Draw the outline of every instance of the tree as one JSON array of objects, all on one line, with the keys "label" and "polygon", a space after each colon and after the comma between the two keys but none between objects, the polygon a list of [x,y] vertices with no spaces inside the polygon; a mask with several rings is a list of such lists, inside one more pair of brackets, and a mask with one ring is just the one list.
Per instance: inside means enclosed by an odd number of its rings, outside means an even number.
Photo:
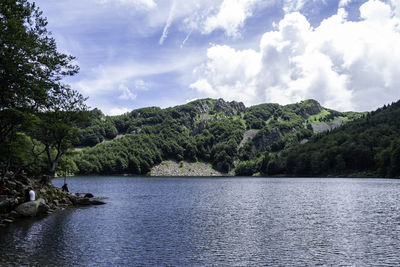
[{"label": "tree", "polygon": [[81,122],[85,121],[85,117],[82,113],[76,112],[61,111],[59,112],[48,112],[39,114],[40,119],[36,130],[32,135],[44,145],[48,164],[48,169],[47,171],[49,175],[54,176],[56,171],[57,166],[61,158],[73,145],[78,143],[79,130],[75,126]]},{"label": "tree", "polygon": [[262,173],[267,174],[268,174],[268,165],[270,161],[269,151],[266,151],[263,156],[262,158],[261,165],[260,169]]},{"label": "tree", "polygon": [[391,175],[394,177],[396,177],[400,176],[400,142],[398,141],[392,144],[391,163]]},{"label": "tree", "polygon": [[[58,52],[55,40],[46,29],[47,22],[39,8],[25,0],[2,0],[0,6],[0,146],[7,146],[21,131],[41,141],[45,145],[47,157],[51,159],[51,154],[56,150],[56,158],[51,160],[52,164],[49,171],[54,174],[58,162],[69,146],[71,139],[76,133],[74,128],[77,121],[77,114],[87,108],[84,103],[86,99],[80,94],[70,88],[61,81],[63,77],[75,75],[80,68],[74,63],[74,57]],[[10,158],[12,154],[6,155],[2,154],[1,159]],[[30,153],[28,148],[26,154]]]},{"label": "tree", "polygon": [[13,109],[37,111],[49,108],[52,104],[50,100],[56,97],[65,90],[65,86],[60,80],[65,76],[71,76],[77,73],[80,68],[74,64],[74,57],[59,53],[56,48],[56,43],[46,28],[47,24],[47,20],[42,17],[42,12],[34,4],[30,4],[27,0],[4,0],[0,2],[0,75],[1,85],[0,110]]}]

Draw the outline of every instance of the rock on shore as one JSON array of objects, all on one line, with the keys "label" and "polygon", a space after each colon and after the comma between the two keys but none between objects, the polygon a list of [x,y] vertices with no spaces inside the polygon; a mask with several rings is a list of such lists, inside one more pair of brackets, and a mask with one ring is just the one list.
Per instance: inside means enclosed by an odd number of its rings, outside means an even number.
[{"label": "rock on shore", "polygon": [[26,202],[16,207],[16,212],[22,216],[27,217],[34,217],[38,215],[42,214],[50,209],[46,202],[43,198],[39,198],[38,200]]},{"label": "rock on shore", "polygon": [[151,176],[209,176],[227,176],[227,174],[222,173],[215,170],[208,164],[201,162],[197,162],[191,163],[182,161],[180,162],[169,160],[168,161],[164,161],[160,164],[155,166],[151,169]]},{"label": "rock on shore", "polygon": [[[49,214],[57,210],[63,209],[74,206],[99,205],[105,204],[104,199],[94,198],[91,193],[79,194],[80,193],[74,194],[65,192],[49,183],[50,179],[46,176],[45,179],[40,179],[30,178],[23,174],[13,177],[13,175],[8,173],[0,178],[9,190],[6,195],[0,195],[0,226],[3,226],[14,221],[18,218],[25,217],[33,217],[45,214]],[[25,202],[25,192],[28,188],[32,188],[36,193],[37,200]]]}]

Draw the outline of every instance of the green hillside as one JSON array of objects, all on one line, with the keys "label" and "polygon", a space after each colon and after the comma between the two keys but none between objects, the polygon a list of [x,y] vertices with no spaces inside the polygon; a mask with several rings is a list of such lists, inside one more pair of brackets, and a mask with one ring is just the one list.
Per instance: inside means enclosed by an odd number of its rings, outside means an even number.
[{"label": "green hillside", "polygon": [[283,106],[276,104],[263,104],[246,108],[241,102],[227,102],[222,99],[203,99],[194,101],[184,105],[163,109],[157,107],[141,108],[119,116],[105,116],[98,110],[90,111],[90,120],[81,130],[81,146],[76,148],[74,153],[66,159],[72,172],[79,174],[148,174],[152,167],[166,160],[187,161],[191,162],[202,161],[212,164],[213,168],[224,173],[235,171],[239,175],[250,175],[263,171],[262,166],[266,164],[265,159],[269,154],[273,157],[284,151],[306,142],[314,135],[315,128],[322,124],[328,130],[341,124],[363,116],[359,113],[343,113],[321,107],[319,103],[313,100],[308,100],[295,104]]},{"label": "green hillside", "polygon": [[400,101],[370,113],[337,129],[327,133],[314,135],[307,144],[297,146],[293,146],[281,152],[279,157],[275,157],[273,154],[268,156],[274,158],[262,172],[269,174],[281,174],[299,176],[316,176],[337,175],[347,176],[351,175],[358,176],[392,177],[400,177]]}]

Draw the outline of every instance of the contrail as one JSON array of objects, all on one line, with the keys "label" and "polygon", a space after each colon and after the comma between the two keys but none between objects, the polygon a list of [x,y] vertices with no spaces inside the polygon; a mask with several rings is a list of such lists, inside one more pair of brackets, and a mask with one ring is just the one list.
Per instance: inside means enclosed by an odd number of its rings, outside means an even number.
[{"label": "contrail", "polygon": [[169,27],[170,27],[173,20],[173,18],[175,14],[175,9],[176,1],[174,0],[171,7],[167,21],[165,26],[161,38],[160,36],[159,44],[162,45],[163,45],[164,42],[168,35],[168,33]]},{"label": "contrail", "polygon": [[190,31],[186,37],[183,41],[180,47],[180,48],[184,48],[182,47],[184,46],[186,42],[189,38],[193,30],[194,29],[190,30]]}]

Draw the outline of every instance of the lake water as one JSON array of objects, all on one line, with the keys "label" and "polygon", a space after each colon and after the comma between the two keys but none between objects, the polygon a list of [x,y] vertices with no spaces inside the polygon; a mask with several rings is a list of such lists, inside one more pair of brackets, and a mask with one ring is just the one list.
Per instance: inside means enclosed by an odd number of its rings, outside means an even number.
[{"label": "lake water", "polygon": [[[400,180],[375,179],[263,178],[147,178],[109,177],[76,177],[68,179],[69,189],[74,192],[91,192],[95,195],[108,197],[106,205],[86,208],[69,209],[55,213],[40,220],[23,221],[0,230],[0,265],[107,266],[307,266],[321,265],[342,266],[400,266]],[[62,179],[52,181],[57,187],[62,185]]]}]

